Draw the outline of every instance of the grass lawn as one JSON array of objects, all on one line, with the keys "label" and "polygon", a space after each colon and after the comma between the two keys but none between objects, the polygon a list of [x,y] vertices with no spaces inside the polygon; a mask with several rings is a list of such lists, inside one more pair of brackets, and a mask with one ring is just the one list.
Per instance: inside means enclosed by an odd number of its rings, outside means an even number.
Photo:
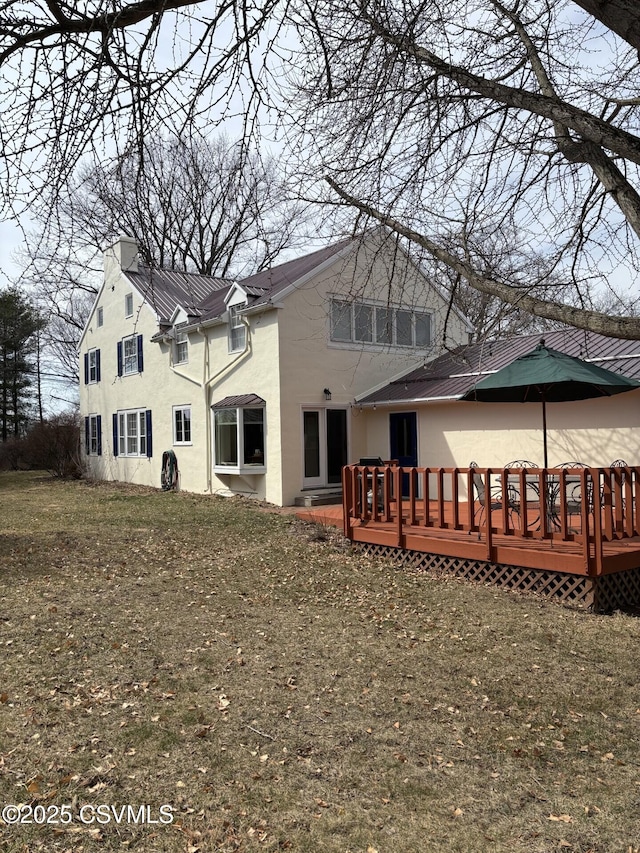
[{"label": "grass lawn", "polygon": [[436,851],[563,851],[635,853],[640,850],[640,704],[638,650],[640,620],[629,615],[593,616],[533,598],[403,570],[352,552],[341,537],[245,501],[160,492],[138,487],[58,482],[32,473],[0,475],[0,803],[31,805],[21,817],[60,823],[0,825],[0,851],[307,851],[311,853],[432,853]]}]

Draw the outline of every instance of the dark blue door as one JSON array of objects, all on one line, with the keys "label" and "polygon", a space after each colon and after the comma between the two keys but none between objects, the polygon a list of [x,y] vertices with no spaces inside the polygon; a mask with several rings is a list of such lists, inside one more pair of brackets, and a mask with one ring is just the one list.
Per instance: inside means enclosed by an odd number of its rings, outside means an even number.
[{"label": "dark blue door", "polygon": [[[418,466],[417,449],[417,414],[413,412],[390,413],[390,452],[391,458],[397,460],[401,467],[414,467]],[[403,496],[409,496],[409,475],[403,475]]]}]

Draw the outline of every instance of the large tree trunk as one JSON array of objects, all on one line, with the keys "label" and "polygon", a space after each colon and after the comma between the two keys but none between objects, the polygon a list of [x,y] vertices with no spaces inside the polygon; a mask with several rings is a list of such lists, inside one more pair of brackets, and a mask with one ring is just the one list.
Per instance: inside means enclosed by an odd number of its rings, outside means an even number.
[{"label": "large tree trunk", "polygon": [[572,0],[575,3],[597,19],[640,52],[640,9],[638,5],[638,0]]}]

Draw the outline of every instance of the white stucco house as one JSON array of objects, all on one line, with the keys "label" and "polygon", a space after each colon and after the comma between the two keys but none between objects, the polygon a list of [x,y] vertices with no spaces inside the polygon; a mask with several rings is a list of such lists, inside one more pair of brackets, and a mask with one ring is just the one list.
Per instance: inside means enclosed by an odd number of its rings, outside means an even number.
[{"label": "white stucco house", "polygon": [[277,505],[291,505],[301,496],[339,488],[342,465],[371,453],[392,458],[406,439],[402,415],[392,427],[395,432],[379,443],[357,398],[438,355],[446,319],[449,345],[467,344],[471,330],[465,318],[450,310],[446,299],[385,231],[376,230],[359,239],[347,239],[239,281],[142,266],[135,241],[123,236],[104,252],[104,279],[80,341],[80,410],[84,421],[86,462],[90,474],[97,478],[160,486],[163,453],[172,451],[178,460],[179,488],[193,492],[250,495]]}]

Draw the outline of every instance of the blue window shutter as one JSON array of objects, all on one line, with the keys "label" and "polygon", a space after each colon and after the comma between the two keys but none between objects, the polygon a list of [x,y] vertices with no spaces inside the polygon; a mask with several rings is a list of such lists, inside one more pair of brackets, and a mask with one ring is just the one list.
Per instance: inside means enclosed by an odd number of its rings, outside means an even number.
[{"label": "blue window shutter", "polygon": [[96,381],[100,383],[101,377],[101,366],[100,353],[100,349],[96,349]]},{"label": "blue window shutter", "polygon": [[85,420],[85,450],[87,456],[90,452],[90,421],[89,417],[85,417],[84,422]]},{"label": "blue window shutter", "polygon": [[113,452],[114,456],[118,456],[118,414],[114,413],[112,416],[113,442]]},{"label": "blue window shutter", "polygon": [[123,376],[123,345],[122,341],[117,341],[117,370],[118,376]]},{"label": "blue window shutter", "polygon": [[102,442],[101,415],[96,415],[97,431],[97,455],[100,456],[102,455]]},{"label": "blue window shutter", "polygon": [[89,357],[88,353],[84,353],[84,383],[85,385],[89,383]]},{"label": "blue window shutter", "polygon": [[138,334],[137,339],[137,352],[138,368],[138,372],[143,372],[143,336]]},{"label": "blue window shutter", "polygon": [[152,458],[152,414],[151,410],[146,410],[145,414],[146,420],[146,454],[148,458]]}]

